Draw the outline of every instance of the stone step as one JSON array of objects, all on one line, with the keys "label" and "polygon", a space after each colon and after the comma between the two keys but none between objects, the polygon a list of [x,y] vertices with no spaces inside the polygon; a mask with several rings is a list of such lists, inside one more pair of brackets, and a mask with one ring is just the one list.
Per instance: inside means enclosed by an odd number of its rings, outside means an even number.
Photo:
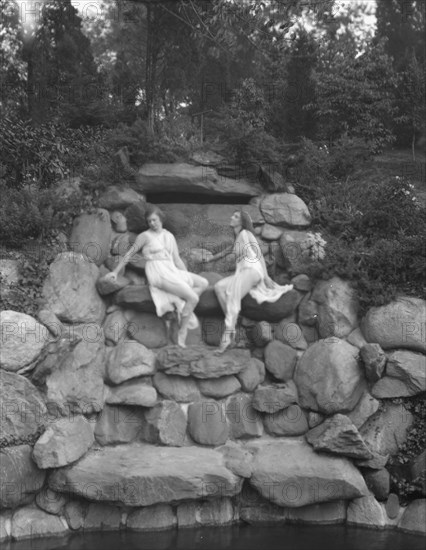
[{"label": "stone step", "polygon": [[141,443],[133,443],[129,445],[119,445],[114,447],[94,448],[80,460],[72,465],[52,472],[48,481],[50,488],[62,493],[77,495],[93,501],[105,501],[131,506],[147,506],[159,503],[175,503],[180,501],[233,496],[239,493],[241,489],[242,479],[225,467],[225,459],[222,454],[211,449],[196,447],[162,447]]}]

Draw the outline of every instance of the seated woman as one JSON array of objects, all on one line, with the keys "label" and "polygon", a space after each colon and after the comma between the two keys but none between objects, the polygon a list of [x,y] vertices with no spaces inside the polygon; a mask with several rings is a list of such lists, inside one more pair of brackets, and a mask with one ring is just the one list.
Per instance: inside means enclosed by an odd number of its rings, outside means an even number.
[{"label": "seated woman", "polygon": [[212,256],[208,261],[213,261],[233,252],[236,256],[236,270],[234,275],[224,278],[215,284],[215,291],[225,315],[225,329],[218,352],[222,353],[233,342],[238,315],[241,309],[241,299],[249,293],[259,303],[276,301],[285,293],[292,289],[293,285],[280,286],[271,279],[267,272],[265,261],[255,236],[251,218],[246,212],[241,210],[233,212],[230,223],[235,235],[235,240],[233,246]]},{"label": "seated woman", "polygon": [[188,272],[185,265],[180,257],[175,237],[167,230],[163,228],[164,214],[158,207],[152,206],[147,211],[145,215],[149,229],[138,235],[133,246],[123,257],[113,271],[106,277],[116,278],[118,273],[134,254],[141,250],[146,263],[145,270],[152,298],[156,307],[157,316],[161,317],[168,312],[176,310],[180,319],[177,344],[184,348],[188,329],[198,327],[198,320],[193,312],[203,291],[208,287],[208,281],[201,276]]}]

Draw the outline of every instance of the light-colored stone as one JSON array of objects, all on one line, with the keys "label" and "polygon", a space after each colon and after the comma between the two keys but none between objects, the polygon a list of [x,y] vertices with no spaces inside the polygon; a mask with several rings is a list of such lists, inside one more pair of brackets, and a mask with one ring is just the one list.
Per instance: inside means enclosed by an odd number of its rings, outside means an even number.
[{"label": "light-colored stone", "polygon": [[272,435],[277,436],[296,436],[305,434],[309,428],[306,416],[303,410],[296,403],[284,409],[272,414],[265,414],[264,419],[264,425],[267,432]]},{"label": "light-colored stone", "polygon": [[188,430],[190,435],[195,442],[205,445],[213,445],[215,446],[222,445],[227,441],[229,434],[229,429],[223,408],[221,404],[213,400],[207,400],[190,404],[188,410]]},{"label": "light-colored stone", "polygon": [[40,389],[49,405],[49,410],[57,410],[63,416],[71,413],[80,414],[89,414],[93,412],[99,412],[102,408],[104,400],[104,387],[103,383],[105,350],[103,341],[96,341],[92,343],[86,339],[68,340],[62,339],[57,342],[48,346],[45,358],[37,366],[32,376],[32,380]]},{"label": "light-colored stone", "polygon": [[284,438],[277,440],[266,441],[260,440],[247,443],[247,448],[256,452],[253,462],[253,473],[249,483],[258,490],[264,497],[280,506],[297,507],[305,506],[309,504],[339,500],[348,500],[369,494],[368,490],[360,473],[350,461],[344,458],[336,457],[315,453],[311,446],[302,438]]},{"label": "light-colored stone", "polygon": [[261,234],[262,238],[266,240],[274,241],[275,240],[279,240],[283,232],[283,228],[272,225],[268,223],[265,223],[262,227]]},{"label": "light-colored stone", "polygon": [[40,322],[41,323],[46,326],[50,333],[56,338],[57,338],[63,335],[65,331],[65,327],[55,314],[51,310],[47,309],[40,309],[37,313],[37,317]]},{"label": "light-colored stone", "polygon": [[287,381],[293,377],[294,371],[297,361],[297,353],[295,349],[277,340],[275,340],[267,345],[265,349],[265,365],[267,370],[278,380]]},{"label": "light-colored stone", "polygon": [[209,380],[198,380],[198,386],[202,394],[208,397],[219,399],[225,397],[234,393],[241,389],[241,384],[235,376],[231,375]]},{"label": "light-colored stone", "polygon": [[356,347],[360,349],[367,344],[367,342],[364,337],[359,327],[357,327],[346,337],[346,341]]},{"label": "light-colored stone", "polygon": [[173,508],[168,504],[156,504],[158,505],[149,506],[136,510],[129,514],[126,525],[128,530],[137,531],[159,531],[173,528],[177,523],[177,519]]},{"label": "light-colored stone", "polygon": [[373,495],[353,499],[349,504],[347,512],[347,521],[348,525],[354,525],[377,528],[385,528],[387,523],[384,511]]},{"label": "light-colored stone", "polygon": [[405,408],[403,404],[394,404],[386,401],[382,406],[360,429],[360,433],[367,445],[372,451],[381,455],[395,454],[399,448],[406,440],[408,432],[413,424],[414,419],[412,413]]},{"label": "light-colored stone", "polygon": [[127,443],[141,439],[142,431],[144,420],[143,410],[138,407],[126,407],[105,405],[96,423],[94,433],[96,440],[99,444],[104,446],[119,443]]},{"label": "light-colored stone", "polygon": [[361,325],[362,331],[367,341],[380,344],[383,349],[388,349],[403,348],[426,353],[425,323],[426,315],[426,301],[418,298],[408,297],[399,297],[398,299],[384,306],[376,307],[371,308],[363,319]]},{"label": "light-colored stone", "polygon": [[356,459],[370,459],[373,455],[364,442],[358,431],[347,416],[341,414],[337,414],[325,420],[325,421],[318,426],[310,430],[306,435],[307,440],[317,452],[321,451],[344,456]]},{"label": "light-colored stone", "polygon": [[250,478],[252,474],[252,469],[251,465],[253,457],[251,453],[238,443],[234,441],[230,440],[226,444],[216,448],[215,450],[223,455],[225,462],[225,466],[236,475],[246,478]]},{"label": "light-colored stone", "polygon": [[50,266],[48,275],[43,286],[43,297],[45,301],[45,307],[49,308],[62,322],[77,323],[101,323],[105,314],[105,304],[96,289],[96,281],[99,275],[99,268],[82,255],[72,252],[66,252],[58,255]]},{"label": "light-colored stone", "polygon": [[90,451],[78,462],[70,466],[56,470],[49,475],[49,486],[53,489],[62,492],[68,491],[93,501],[102,501],[127,505],[136,507],[194,499],[204,499],[209,488],[222,491],[221,497],[232,497],[241,491],[241,479],[228,470],[224,465],[224,457],[214,450],[195,446],[178,448],[172,447],[161,447],[140,443],[134,443],[130,445],[120,445],[113,447],[105,447],[96,452]]},{"label": "light-colored stone", "polygon": [[118,233],[126,233],[127,231],[127,221],[124,215],[119,211],[115,211],[111,213],[111,221],[114,231]]},{"label": "light-colored stone", "polygon": [[323,422],[325,417],[321,413],[310,411],[308,414],[308,424],[311,429],[319,425]]},{"label": "light-colored stone", "polygon": [[120,384],[133,378],[155,374],[155,364],[156,358],[154,352],[148,349],[143,345],[133,340],[128,340],[119,344],[110,351],[107,358],[106,369],[106,380],[112,384]]},{"label": "light-colored stone", "polygon": [[0,259],[0,276],[2,280],[2,286],[8,287],[8,286],[17,284],[19,280],[19,275],[18,260],[10,259]]},{"label": "light-colored stone", "polygon": [[43,435],[36,441],[33,451],[33,457],[38,467],[42,469],[62,467],[76,461],[84,455],[94,442],[94,437],[92,428],[90,424],[84,417],[79,415],[66,418],[62,418],[50,423]]},{"label": "light-colored stone", "polygon": [[49,514],[35,506],[28,506],[15,511],[12,517],[12,524],[11,535],[14,540],[31,539],[45,537],[63,536],[68,534],[69,530],[65,521],[61,518],[55,515]]},{"label": "light-colored stone", "polygon": [[329,280],[317,282],[311,296],[311,300],[317,303],[318,307],[318,327],[320,338],[327,338],[333,336],[340,338],[344,338],[350,334],[358,325],[358,300],[355,291],[349,283],[337,277],[334,277]]},{"label": "light-colored stone", "polygon": [[28,445],[19,445],[12,447],[7,447],[0,450],[0,472],[1,476],[0,495],[0,509],[5,508],[15,508],[21,505],[26,504],[33,499],[33,495],[39,491],[44,484],[45,476],[45,472],[39,469],[32,458],[32,448]]},{"label": "light-colored stone", "polygon": [[311,221],[311,217],[308,209],[305,203],[300,198],[293,194],[285,193],[276,193],[265,197],[261,203],[260,208],[266,222],[275,225],[291,227],[306,227],[310,225]]},{"label": "light-colored stone", "polygon": [[40,355],[43,349],[52,338],[45,326],[39,323],[32,317],[23,313],[8,310],[0,311],[0,328],[1,334],[0,357],[0,368],[9,371],[16,372],[34,362]]},{"label": "light-colored stone", "polygon": [[191,402],[198,401],[202,398],[198,387],[194,379],[173,375],[167,375],[158,371],[153,378],[153,383],[158,392],[167,399],[179,402]]},{"label": "light-colored stone", "polygon": [[259,384],[263,383],[265,376],[265,366],[263,362],[259,359],[252,357],[247,368],[241,372],[236,375],[241,384],[242,390],[246,392],[250,392],[254,391]]},{"label": "light-colored stone", "polygon": [[90,503],[85,516],[83,526],[85,531],[115,531],[119,530],[121,522],[121,511],[118,507],[105,504],[95,503]]},{"label": "light-colored stone", "polygon": [[157,352],[157,359],[158,369],[169,374],[174,374],[182,376],[191,376],[202,379],[215,378],[219,378],[225,375],[237,374],[242,371],[248,366],[251,357],[249,350],[237,349],[226,350],[222,355],[216,355],[213,349],[202,346],[195,346],[184,348],[177,346],[168,346]]},{"label": "light-colored stone", "polygon": [[118,274],[117,278],[113,281],[107,277],[108,273],[101,275],[96,282],[96,287],[98,292],[101,296],[105,296],[113,293],[118,291],[126,286],[130,284],[130,280],[123,276]]},{"label": "light-colored stone", "polygon": [[282,258],[282,267],[288,270],[293,274],[303,272],[308,267],[312,260],[311,249],[311,234],[306,231],[302,231],[286,229],[281,236],[279,240],[279,245]]},{"label": "light-colored stone", "polygon": [[381,398],[410,397],[422,393],[426,391],[426,357],[422,354],[409,351],[397,350],[389,354],[386,365],[386,376],[379,380],[372,389],[372,392],[375,397]]},{"label": "light-colored stone", "polygon": [[0,542],[6,541],[6,540],[10,539],[11,535],[11,522],[12,512],[10,511],[4,511],[0,512]]},{"label": "light-colored stone", "polygon": [[24,438],[30,436],[35,436],[42,428],[46,418],[47,410],[44,401],[40,392],[28,379],[23,376],[0,369],[0,399],[1,421],[1,436],[6,439],[13,438]]},{"label": "light-colored stone", "polygon": [[351,421],[354,426],[359,429],[378,409],[380,404],[378,400],[376,399],[366,390],[361,397],[354,409],[346,414]]},{"label": "light-colored stone", "polygon": [[324,339],[312,345],[304,352],[297,365],[294,378],[299,394],[299,402],[302,407],[328,414],[339,412],[348,412],[354,409],[362,394],[365,386],[362,372],[358,363],[359,350],[343,340],[333,338],[331,339]]},{"label": "light-colored stone", "polygon": [[106,402],[110,405],[124,405],[146,407],[153,407],[157,402],[157,391],[143,379],[135,379],[114,387],[108,388],[108,392],[106,396]]},{"label": "light-colored stone", "polygon": [[312,289],[313,285],[312,281],[308,275],[304,274],[300,274],[293,277],[290,281],[293,285],[295,289],[304,292],[310,292]]},{"label": "light-colored stone", "polygon": [[145,411],[144,416],[144,420],[141,435],[142,439],[151,443],[155,443],[176,447],[185,445],[185,440],[187,424],[187,419],[180,405],[172,401],[161,401],[154,407]]},{"label": "light-colored stone", "polygon": [[405,510],[398,524],[398,529],[411,533],[426,536],[426,499],[417,499],[410,503]]},{"label": "light-colored stone", "polygon": [[128,322],[124,311],[119,308],[118,309],[108,314],[105,319],[103,326],[103,330],[106,344],[115,345],[122,341],[126,338]]},{"label": "light-colored stone", "polygon": [[226,418],[229,425],[230,433],[231,437],[235,439],[240,439],[263,436],[263,426],[261,416],[253,407],[253,400],[251,395],[241,393],[230,397],[226,403]]}]

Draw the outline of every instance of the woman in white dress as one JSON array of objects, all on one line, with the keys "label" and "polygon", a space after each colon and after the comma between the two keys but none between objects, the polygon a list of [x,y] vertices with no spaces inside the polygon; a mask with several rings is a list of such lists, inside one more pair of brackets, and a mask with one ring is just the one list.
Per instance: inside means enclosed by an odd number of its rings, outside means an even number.
[{"label": "woman in white dress", "polygon": [[208,281],[201,276],[188,272],[185,265],[180,257],[175,237],[167,230],[163,228],[164,214],[158,207],[153,206],[145,213],[149,229],[138,235],[131,249],[125,254],[116,267],[107,277],[115,280],[119,272],[135,253],[141,250],[143,256],[146,261],[145,270],[152,298],[156,307],[156,314],[161,317],[168,312],[177,311],[180,320],[177,344],[184,348],[188,330],[198,326],[198,320],[193,312],[203,291],[208,287]]},{"label": "woman in white dress", "polygon": [[218,352],[221,353],[230,346],[235,336],[235,329],[239,313],[241,309],[241,300],[249,293],[259,303],[276,301],[285,293],[292,289],[294,285],[287,285],[281,286],[274,282],[268,275],[265,262],[258,242],[255,236],[251,218],[246,212],[239,210],[233,213],[230,223],[235,235],[235,240],[233,246],[212,256],[208,261],[216,260],[230,253],[234,253],[236,257],[236,270],[234,275],[222,279],[215,284],[215,292],[225,315],[225,329]]}]

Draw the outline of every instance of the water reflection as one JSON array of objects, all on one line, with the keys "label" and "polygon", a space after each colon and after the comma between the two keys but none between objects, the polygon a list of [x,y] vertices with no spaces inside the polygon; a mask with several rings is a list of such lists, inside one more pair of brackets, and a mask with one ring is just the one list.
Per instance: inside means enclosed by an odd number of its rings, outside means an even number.
[{"label": "water reflection", "polygon": [[63,538],[37,539],[13,543],[2,543],[2,550],[118,550],[122,548],[128,550],[258,550],[264,548],[270,550],[366,550],[425,550],[425,541],[423,537],[410,535],[391,530],[378,531],[351,527],[290,525],[257,526],[239,525],[237,526],[213,528],[173,530],[162,532],[141,533],[129,532],[109,532],[76,534]]}]

